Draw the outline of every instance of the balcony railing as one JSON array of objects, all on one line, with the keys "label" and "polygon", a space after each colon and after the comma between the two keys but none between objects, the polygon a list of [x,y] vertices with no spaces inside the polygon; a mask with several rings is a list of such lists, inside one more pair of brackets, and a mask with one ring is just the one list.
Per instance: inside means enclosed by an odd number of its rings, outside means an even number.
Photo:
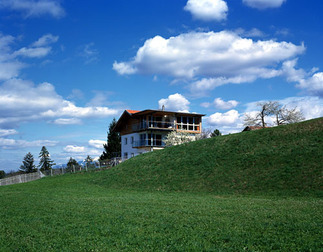
[{"label": "balcony railing", "polygon": [[165,147],[165,144],[163,140],[160,140],[155,139],[151,140],[142,140],[134,141],[132,145],[133,148],[144,147]]},{"label": "balcony railing", "polygon": [[167,129],[171,130],[175,129],[175,124],[171,122],[157,121],[149,121],[147,122],[145,121],[137,124],[133,124],[132,126],[132,130],[135,131],[149,129],[153,128],[156,129]]}]

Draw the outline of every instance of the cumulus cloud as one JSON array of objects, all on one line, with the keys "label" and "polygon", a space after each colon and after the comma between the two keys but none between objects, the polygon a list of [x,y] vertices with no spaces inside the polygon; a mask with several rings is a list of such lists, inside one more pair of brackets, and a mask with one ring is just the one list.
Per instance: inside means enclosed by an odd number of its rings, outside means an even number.
[{"label": "cumulus cloud", "polygon": [[211,115],[206,119],[206,121],[209,125],[214,126],[220,127],[221,126],[231,126],[235,124],[237,124],[240,119],[240,116],[238,111],[236,110],[231,110],[225,113],[220,113],[218,112]]},{"label": "cumulus cloud", "polygon": [[[93,156],[95,161],[102,153],[102,145],[101,148],[97,148],[98,146],[91,148],[85,146],[69,145],[68,145],[63,148],[65,152],[64,157],[68,154],[69,155],[78,160],[84,160],[89,154],[93,159]],[[93,140],[96,141],[98,140]],[[96,144],[98,144],[97,142]]]},{"label": "cumulus cloud", "polygon": [[165,106],[165,110],[175,111],[184,112],[188,112],[189,110],[189,106],[190,102],[182,95],[178,93],[170,95],[169,94],[168,98],[162,99],[161,98],[158,102],[160,110],[163,107],[161,106]]},{"label": "cumulus cloud", "polygon": [[275,8],[281,7],[281,5],[287,0],[243,0],[243,3],[248,6],[254,8],[260,9]]},{"label": "cumulus cloud", "polygon": [[296,86],[297,88],[305,90],[307,93],[311,95],[323,97],[323,72],[316,72],[317,70],[318,69],[314,68],[309,72],[308,73],[302,69],[296,69],[297,61],[297,59],[292,59],[294,60],[290,60],[283,63],[282,70],[283,75],[286,77],[287,81],[292,82],[296,82]]},{"label": "cumulus cloud", "polygon": [[106,141],[99,140],[95,140],[91,139],[92,140],[89,140],[88,144],[93,147],[98,149],[102,149],[104,144],[106,144]]},{"label": "cumulus cloud", "polygon": [[317,95],[321,97],[323,97],[323,72],[320,72],[313,74],[310,78],[306,79],[300,80],[299,84],[296,85],[297,88],[306,89],[310,94]]},{"label": "cumulus cloud", "polygon": [[80,120],[84,118],[103,118],[109,116],[116,115],[118,110],[105,107],[93,107],[89,106],[85,107],[79,107],[70,101],[64,99],[59,95],[57,94],[53,85],[49,83],[43,83],[36,85],[32,82],[19,79],[11,79],[0,85],[0,126],[2,125],[7,127],[14,126],[22,122],[38,120],[54,120],[54,123],[61,124],[71,124],[80,123]]},{"label": "cumulus cloud", "polygon": [[64,16],[65,12],[61,5],[59,1],[55,0],[3,0],[1,1],[0,2],[0,8],[15,11],[21,12],[24,16],[25,18],[36,17],[47,15],[50,15],[55,18],[60,18]]},{"label": "cumulus cloud", "polygon": [[184,8],[184,10],[185,10],[190,12],[194,18],[206,21],[214,21],[212,20],[218,21],[225,20],[227,16],[228,11],[228,7],[226,2],[222,0],[189,0]]},{"label": "cumulus cloud", "polygon": [[85,151],[85,147],[83,146],[67,145],[68,146],[64,147],[64,151],[65,151],[69,153],[84,153]]},{"label": "cumulus cloud", "polygon": [[225,101],[221,99],[223,98],[215,98],[213,102],[212,103],[206,102],[201,103],[200,105],[203,107],[208,108],[212,106],[218,109],[224,110],[228,110],[233,108],[237,106],[240,103],[237,101],[233,100]]},{"label": "cumulus cloud", "polygon": [[241,37],[236,33],[228,31],[214,32],[192,32],[183,34],[167,39],[159,36],[146,40],[144,44],[137,52],[136,56],[131,60],[127,62],[115,62],[113,66],[114,70],[123,75],[136,73],[140,74],[165,75],[173,77],[176,80],[195,80],[190,87],[193,94],[203,92],[228,83],[239,83],[249,81],[253,81],[259,78],[272,78],[280,75],[281,73],[278,68],[279,63],[283,62],[303,53],[305,49],[304,45],[297,45],[287,42],[279,42],[272,40],[262,40],[254,41],[251,39]]}]

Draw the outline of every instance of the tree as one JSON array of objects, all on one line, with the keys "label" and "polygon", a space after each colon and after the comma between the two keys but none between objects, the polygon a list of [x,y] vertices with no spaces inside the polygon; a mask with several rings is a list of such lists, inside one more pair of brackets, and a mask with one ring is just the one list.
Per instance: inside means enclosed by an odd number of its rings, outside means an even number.
[{"label": "tree", "polygon": [[20,166],[20,171],[27,173],[29,173],[36,172],[37,170],[37,169],[34,164],[34,159],[33,155],[29,152],[25,155],[23,162],[22,161],[23,165]]},{"label": "tree", "polygon": [[211,134],[210,136],[213,137],[221,136],[223,134],[217,129],[215,129]]},{"label": "tree", "polygon": [[114,131],[113,130],[117,123],[116,119],[114,118],[111,123],[110,123],[108,132],[107,133],[107,144],[105,144],[103,145],[104,149],[104,151],[102,155],[100,156],[100,160],[104,160],[113,158],[114,157],[120,156],[121,150],[121,138],[119,133]]},{"label": "tree", "polygon": [[6,175],[4,170],[0,170],[0,179],[5,177]]},{"label": "tree", "polygon": [[86,166],[87,168],[91,168],[95,165],[93,163],[93,159],[88,155],[85,160]]},{"label": "tree", "polygon": [[268,125],[265,121],[266,117],[272,117],[272,121],[273,120],[275,125],[277,125],[288,124],[303,121],[304,119],[303,115],[301,111],[297,110],[297,107],[291,109],[287,109],[287,107],[283,105],[276,101],[269,101],[265,102],[261,102],[256,105],[261,108],[260,111],[255,114],[256,115],[250,114],[245,114],[245,125],[252,126],[258,126],[265,127]]},{"label": "tree", "polygon": [[196,136],[192,136],[191,134],[184,132],[180,132],[172,131],[167,135],[165,140],[164,141],[166,146],[172,146],[181,144],[190,142],[196,140]]},{"label": "tree", "polygon": [[210,130],[212,129],[205,129],[203,128],[201,133],[196,136],[196,140],[198,140],[205,139],[210,137],[212,131]]},{"label": "tree", "polygon": [[43,146],[40,152],[39,157],[40,159],[38,167],[40,168],[40,171],[44,171],[51,170],[53,165],[55,165],[55,163],[50,159],[50,155],[48,151],[45,146]]},{"label": "tree", "polygon": [[71,172],[75,170],[75,169],[79,169],[79,165],[76,160],[71,157],[70,158],[67,164],[67,169],[65,169],[69,172]]},{"label": "tree", "polygon": [[265,102],[261,102],[257,103],[257,106],[260,107],[260,111],[255,114],[256,115],[249,114],[245,114],[245,120],[244,118],[245,123],[244,124],[248,126],[260,126],[264,128],[268,125],[267,124],[265,121],[265,118],[274,114],[274,111],[279,107],[279,103],[275,101],[269,101]]},{"label": "tree", "polygon": [[281,125],[294,123],[302,121],[305,119],[302,112],[297,109],[297,107],[290,109],[286,108],[286,106],[280,106],[274,111],[275,119],[275,123],[277,126]]}]

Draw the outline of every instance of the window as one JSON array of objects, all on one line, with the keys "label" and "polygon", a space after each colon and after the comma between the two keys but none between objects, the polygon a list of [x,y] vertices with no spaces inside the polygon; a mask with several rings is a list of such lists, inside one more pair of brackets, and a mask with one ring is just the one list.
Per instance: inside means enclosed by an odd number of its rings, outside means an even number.
[{"label": "window", "polygon": [[134,142],[134,137],[132,135],[131,140],[131,144],[135,143]]},{"label": "window", "polygon": [[124,159],[128,159],[128,153],[126,151],[124,154]]},{"label": "window", "polygon": [[125,145],[127,145],[128,141],[128,139],[126,137],[124,143],[125,141]]},{"label": "window", "polygon": [[131,157],[134,157],[134,153],[131,153]]}]

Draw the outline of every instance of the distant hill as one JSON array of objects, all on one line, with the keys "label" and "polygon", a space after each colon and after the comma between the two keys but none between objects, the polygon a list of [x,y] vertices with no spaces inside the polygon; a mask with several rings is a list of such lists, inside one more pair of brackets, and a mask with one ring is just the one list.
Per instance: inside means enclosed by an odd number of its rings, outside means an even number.
[{"label": "distant hill", "polygon": [[203,192],[257,194],[289,195],[322,194],[323,148],[323,118],[313,119],[301,123],[222,136],[167,148],[163,150],[145,154],[132,158],[116,167],[102,173],[91,181],[105,187],[123,189],[171,191],[190,191]]}]

